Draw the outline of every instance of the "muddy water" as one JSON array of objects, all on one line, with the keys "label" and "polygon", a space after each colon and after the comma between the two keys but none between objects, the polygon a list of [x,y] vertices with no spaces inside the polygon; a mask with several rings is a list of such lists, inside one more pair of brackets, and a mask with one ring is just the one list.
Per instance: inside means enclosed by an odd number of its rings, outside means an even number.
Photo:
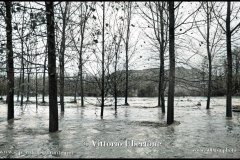
[{"label": "muddy water", "polygon": [[[119,99],[119,104],[117,114],[112,106],[106,106],[104,112],[104,120],[100,116],[100,107],[94,106],[98,101],[93,98],[86,98],[86,107],[80,107],[79,104],[66,103],[66,108],[64,114],[59,113],[59,132],[53,133],[48,133],[48,106],[43,106],[39,105],[37,110],[35,104],[28,104],[21,107],[16,103],[14,121],[6,121],[7,105],[2,103],[0,105],[0,157],[3,158],[203,158],[240,158],[240,112],[233,112],[233,118],[228,120],[225,116],[225,98],[213,98],[210,111],[205,109],[206,102],[206,98],[198,97],[177,97],[175,100],[175,124],[168,126],[166,124],[166,114],[162,114],[160,108],[155,107],[158,98],[130,98],[129,101],[130,106],[121,105],[124,99]],[[240,98],[233,98],[233,104],[240,104]],[[202,106],[195,106],[199,101]],[[112,104],[111,99],[107,103]],[[66,100],[71,100],[71,98],[66,98]]]}]

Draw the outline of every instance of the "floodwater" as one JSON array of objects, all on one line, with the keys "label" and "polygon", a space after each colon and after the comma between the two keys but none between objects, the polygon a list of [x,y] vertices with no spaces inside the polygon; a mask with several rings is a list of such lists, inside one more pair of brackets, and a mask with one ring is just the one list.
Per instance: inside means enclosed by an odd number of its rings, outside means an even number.
[{"label": "floodwater", "polygon": [[[230,119],[225,117],[225,97],[213,98],[211,102],[211,109],[205,110],[206,98],[202,97],[175,97],[175,123],[168,126],[166,124],[166,114],[162,114],[161,109],[156,107],[157,102],[157,98],[129,98],[129,102],[130,106],[123,106],[123,98],[119,98],[119,104],[117,113],[115,113],[114,107],[109,105],[104,108],[104,119],[100,118],[100,107],[95,105],[98,101],[94,98],[89,97],[85,99],[85,107],[80,107],[80,104],[68,103],[65,104],[65,114],[59,112],[59,131],[55,133],[48,133],[49,110],[47,105],[38,105],[37,110],[35,104],[26,104],[21,108],[17,102],[15,104],[15,119],[12,121],[7,121],[7,105],[1,102],[0,107],[0,157],[3,158],[240,158],[240,112],[233,112],[233,118]],[[240,104],[240,97],[233,97],[233,105]],[[66,97],[66,101],[71,101],[71,97]],[[109,100],[106,104],[112,104],[113,100]],[[200,102],[201,106],[195,105]]]}]

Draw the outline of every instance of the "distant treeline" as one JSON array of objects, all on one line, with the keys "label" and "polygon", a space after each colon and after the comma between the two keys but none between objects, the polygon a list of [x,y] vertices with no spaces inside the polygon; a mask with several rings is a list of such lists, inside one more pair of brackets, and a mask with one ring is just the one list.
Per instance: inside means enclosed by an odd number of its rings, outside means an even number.
[{"label": "distant treeline", "polygon": [[[203,78],[203,74],[200,70],[194,69],[187,69],[179,66],[176,70],[176,89],[175,96],[206,96],[207,81],[207,77]],[[136,70],[130,70],[129,73],[129,97],[158,97],[158,68],[152,68],[154,69]],[[84,90],[85,96],[95,97],[99,97],[101,94],[97,86],[97,77],[90,76],[86,76],[84,83]],[[64,90],[65,96],[81,96],[81,93],[78,89],[76,92],[76,85],[80,86],[80,82],[77,81],[77,77],[65,77],[65,85]],[[213,85],[212,96],[224,96],[226,88],[224,75],[215,76],[213,78]],[[24,96],[36,96],[36,77],[34,76],[30,76],[29,83],[27,83],[27,76],[24,85],[25,89],[24,92]],[[118,76],[118,82],[119,87],[117,92],[120,97],[124,97],[124,81],[125,83],[124,71],[117,72]],[[2,75],[0,86],[0,94],[6,95],[7,89],[7,83],[6,79]],[[38,76],[37,83],[38,89],[37,94],[42,94],[43,88],[43,76]],[[239,81],[240,77],[236,77],[233,81],[234,81],[234,95],[239,95]],[[114,74],[114,73],[110,76],[108,83],[106,81],[108,87],[107,91],[107,95],[113,95],[113,91],[112,84],[111,80]],[[19,88],[17,85],[19,81],[19,77],[16,77],[15,80],[16,87],[15,88],[15,94],[18,94]],[[48,79],[46,76],[45,85],[45,92],[48,93]],[[167,91],[167,83],[165,84],[165,90]],[[165,94],[167,95],[166,91]]]}]

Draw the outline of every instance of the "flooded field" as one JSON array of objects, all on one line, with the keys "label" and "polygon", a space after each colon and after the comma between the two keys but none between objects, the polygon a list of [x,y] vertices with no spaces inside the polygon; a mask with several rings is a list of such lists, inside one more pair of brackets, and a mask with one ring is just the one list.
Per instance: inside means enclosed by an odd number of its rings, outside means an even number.
[{"label": "flooded field", "polygon": [[[213,98],[211,102],[211,109],[206,110],[206,97],[175,97],[175,123],[169,126],[166,125],[166,113],[162,115],[161,108],[155,107],[157,103],[157,98],[129,98],[129,106],[120,105],[124,102],[122,98],[119,98],[117,114],[111,104],[114,103],[110,100],[104,110],[104,119],[100,118],[100,108],[96,99],[88,97],[85,100],[85,107],[80,107],[80,104],[68,103],[65,104],[65,112],[64,114],[59,111],[59,132],[53,133],[48,132],[49,111],[48,106],[39,104],[37,108],[35,104],[25,104],[22,108],[16,101],[15,106],[15,119],[12,121],[7,121],[7,105],[2,102],[0,104],[0,157],[3,158],[240,158],[240,112],[233,112],[233,119],[228,119],[225,115],[225,97]],[[240,97],[233,97],[233,105],[240,105]],[[70,102],[71,98],[67,96],[65,102]],[[200,102],[202,106],[196,106]]]}]

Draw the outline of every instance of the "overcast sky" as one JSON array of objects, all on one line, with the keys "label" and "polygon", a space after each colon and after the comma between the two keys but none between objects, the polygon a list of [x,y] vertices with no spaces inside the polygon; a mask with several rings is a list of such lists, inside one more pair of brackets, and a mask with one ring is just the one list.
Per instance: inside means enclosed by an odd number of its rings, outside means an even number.
[{"label": "overcast sky", "polygon": [[[192,25],[189,23],[193,21],[192,16],[186,20],[187,17],[199,7],[199,2],[184,2],[179,6],[179,10],[176,10],[175,14],[179,16],[176,17],[176,25],[184,21],[187,23],[176,28],[175,33],[176,50],[177,62],[180,62],[175,66],[195,67],[199,68],[200,65],[204,56],[207,56],[206,51],[206,46],[202,36],[195,27],[184,34],[183,33]],[[158,52],[151,44],[152,42],[146,35],[154,36],[152,28],[147,27],[150,26],[140,14],[141,10],[146,11],[144,7],[145,2],[137,2],[141,9],[137,8],[133,9],[132,19],[130,29],[131,33],[130,40],[130,47],[131,45],[130,53],[134,53],[130,61],[130,69],[136,69],[157,68],[159,67]],[[66,64],[66,71],[70,73],[73,72],[77,73],[78,59],[77,54],[68,49],[67,49]],[[92,18],[88,24],[89,29],[89,33],[97,27],[97,25],[101,25],[101,17],[102,13],[101,2],[97,2],[96,13],[92,13],[97,17],[98,22],[93,22]],[[94,60],[84,65],[88,71],[96,69],[101,66],[93,61],[99,57],[94,56],[89,50],[85,52],[84,58],[88,58]],[[231,23],[233,28],[237,24],[240,18],[237,13],[239,10],[239,2],[234,2],[232,5],[233,11],[231,15],[233,19]],[[113,16],[117,13],[112,13],[111,7],[115,2],[106,2],[106,4],[109,8],[106,13],[105,21],[111,25],[114,19]],[[225,56],[225,47],[224,42],[225,36],[222,32],[222,42],[219,48],[221,49],[216,49],[219,56]],[[124,46],[122,46],[122,53],[120,54],[121,60],[120,59],[118,69],[124,69]],[[1,40],[5,39],[5,26],[2,22],[0,29],[1,34],[0,35]],[[43,46],[45,42],[43,43],[44,40],[37,39],[43,42],[38,42],[38,48],[39,52],[44,52],[45,48]],[[233,37],[233,49],[240,43],[235,40],[239,35],[237,31]],[[196,17],[196,20],[203,20],[205,15],[202,9]],[[215,33],[215,29],[217,22],[215,19],[212,25],[211,36]],[[204,34],[206,31],[206,23],[204,22],[199,25]],[[43,64],[44,60],[43,55],[34,60]],[[78,11],[70,17],[74,20],[78,21]],[[226,6],[224,6],[221,11],[224,20],[226,12]],[[41,5],[32,2],[31,5],[38,8],[45,8]],[[17,18],[18,14],[13,14],[13,24],[18,21]],[[168,68],[168,52],[166,52],[166,68]],[[101,44],[99,40],[98,48],[100,54]],[[19,41],[15,43],[15,47],[19,48]],[[227,3],[222,2],[218,2],[218,6]],[[43,26],[39,29],[43,31],[47,28]],[[36,48],[32,47],[32,52],[35,53]],[[118,11],[118,16],[120,16],[122,12]],[[1,56],[4,60],[5,57],[2,53]],[[29,14],[26,14],[26,18],[29,18]],[[2,15],[0,20],[4,22]],[[74,10],[74,6],[72,6],[71,10]],[[42,16],[44,16],[44,12],[41,12]],[[30,3],[25,2],[27,6]],[[175,2],[176,6],[179,2]],[[106,35],[108,31],[106,27]],[[15,30],[13,34],[17,34]],[[101,40],[101,35],[98,39]],[[14,51],[19,52],[19,49]],[[73,3],[79,3],[78,1]]]}]

